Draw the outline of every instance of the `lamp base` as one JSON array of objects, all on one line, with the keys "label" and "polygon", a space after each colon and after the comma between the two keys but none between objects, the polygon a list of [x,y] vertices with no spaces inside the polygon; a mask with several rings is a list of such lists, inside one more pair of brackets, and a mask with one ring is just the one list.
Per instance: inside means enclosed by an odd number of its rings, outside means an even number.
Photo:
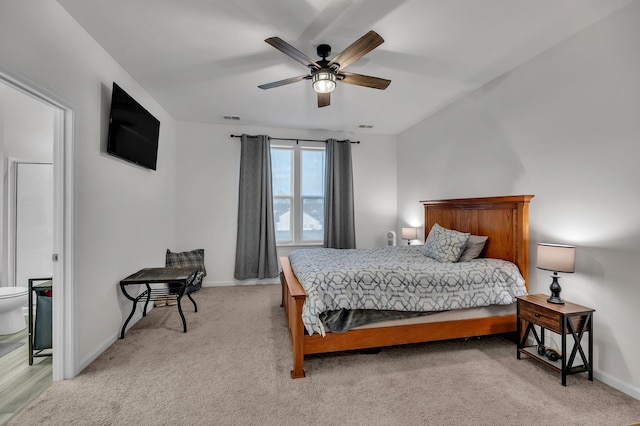
[{"label": "lamp base", "polygon": [[547,300],[547,302],[555,304],[564,304],[564,300],[560,297],[561,287],[558,282],[559,276],[557,272],[554,272],[552,276],[553,280],[550,286],[551,296]]},{"label": "lamp base", "polygon": [[547,302],[555,304],[563,304],[565,303],[563,299],[557,296],[552,296],[547,299]]}]

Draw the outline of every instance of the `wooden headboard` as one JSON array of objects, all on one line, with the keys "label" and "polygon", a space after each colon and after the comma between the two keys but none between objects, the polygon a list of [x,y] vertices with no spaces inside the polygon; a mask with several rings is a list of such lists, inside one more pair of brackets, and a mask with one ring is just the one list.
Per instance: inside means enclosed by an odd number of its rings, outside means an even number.
[{"label": "wooden headboard", "polygon": [[424,205],[424,233],[426,238],[432,226],[436,223],[447,228],[489,237],[482,256],[507,260],[517,264],[528,286],[529,252],[529,241],[528,208],[533,195],[508,196],[421,201]]}]

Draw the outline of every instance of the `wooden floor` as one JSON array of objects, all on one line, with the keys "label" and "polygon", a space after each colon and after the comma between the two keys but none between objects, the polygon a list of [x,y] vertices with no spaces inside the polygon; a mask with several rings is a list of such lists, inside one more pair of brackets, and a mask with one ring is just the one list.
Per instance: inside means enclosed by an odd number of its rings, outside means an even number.
[{"label": "wooden floor", "polygon": [[26,329],[20,332],[10,335],[0,336],[0,342],[4,343],[17,342],[25,342],[22,346],[0,358],[0,425],[4,425],[18,412],[37,396],[52,384],[52,357],[36,357],[32,366],[28,366],[28,333]]}]

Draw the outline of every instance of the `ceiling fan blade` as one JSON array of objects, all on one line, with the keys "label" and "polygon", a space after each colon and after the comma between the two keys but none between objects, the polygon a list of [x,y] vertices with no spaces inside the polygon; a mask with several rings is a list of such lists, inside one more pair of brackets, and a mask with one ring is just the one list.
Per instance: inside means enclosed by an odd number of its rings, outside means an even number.
[{"label": "ceiling fan blade", "polygon": [[374,31],[369,31],[369,32],[353,43],[334,58],[328,65],[338,64],[340,69],[343,69],[371,51],[384,42],[384,39]]},{"label": "ceiling fan blade", "polygon": [[286,79],[273,82],[257,86],[260,88],[264,90],[273,88],[293,83],[300,81],[304,79],[308,79],[311,77],[308,75],[300,75],[302,76],[298,76]]},{"label": "ceiling fan blade", "polygon": [[330,92],[328,93],[317,93],[318,107],[319,108],[323,107],[331,105],[330,104],[330,98],[331,94]]},{"label": "ceiling fan blade", "polygon": [[265,40],[265,42],[269,44],[287,55],[293,59],[306,66],[310,68],[321,68],[320,65],[298,50],[289,44],[278,37],[272,37]]},{"label": "ceiling fan blade", "polygon": [[343,77],[341,82],[356,85],[383,90],[387,88],[391,82],[391,80],[359,74],[347,72],[340,72],[338,75]]}]

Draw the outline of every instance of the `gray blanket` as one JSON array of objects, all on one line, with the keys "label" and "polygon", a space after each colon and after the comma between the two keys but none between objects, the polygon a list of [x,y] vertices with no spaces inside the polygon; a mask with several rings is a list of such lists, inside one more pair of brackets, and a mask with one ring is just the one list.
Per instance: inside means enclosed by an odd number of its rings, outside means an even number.
[{"label": "gray blanket", "polygon": [[337,333],[344,332],[357,327],[384,321],[403,319],[428,315],[436,312],[413,312],[386,310],[371,310],[357,309],[353,310],[343,309],[338,310],[326,311],[320,314],[320,319],[324,327],[325,331]]},{"label": "gray blanket", "polygon": [[328,311],[365,309],[413,312],[432,312],[495,305],[504,305],[514,303],[517,296],[526,294],[524,280],[515,264],[497,259],[477,259],[468,262],[454,263],[441,263],[423,255],[420,246],[403,246],[350,250],[328,249],[309,249],[297,250],[289,256],[292,268],[307,294],[303,310],[303,322],[308,333],[326,334],[320,315]]}]

